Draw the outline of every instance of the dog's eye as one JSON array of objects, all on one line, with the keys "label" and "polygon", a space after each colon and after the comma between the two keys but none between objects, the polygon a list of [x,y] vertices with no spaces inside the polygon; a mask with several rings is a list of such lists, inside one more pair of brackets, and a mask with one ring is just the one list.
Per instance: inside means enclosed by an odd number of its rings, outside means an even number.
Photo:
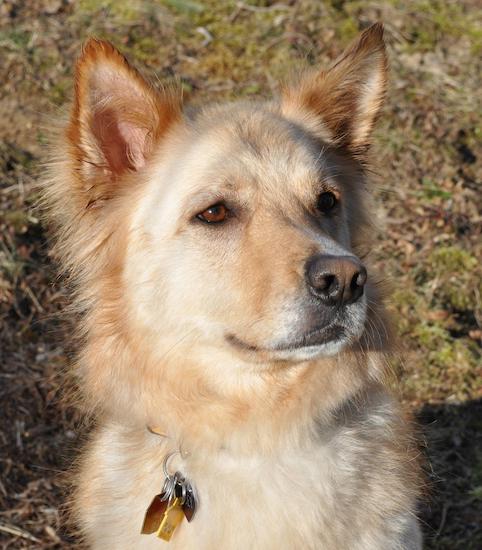
[{"label": "dog's eye", "polygon": [[221,223],[225,221],[228,215],[228,209],[225,205],[221,203],[216,204],[211,206],[196,216],[200,220],[206,223],[213,224]]},{"label": "dog's eye", "polygon": [[322,192],[318,198],[317,207],[318,210],[324,213],[328,213],[336,206],[337,202],[337,198],[334,193],[330,192]]}]

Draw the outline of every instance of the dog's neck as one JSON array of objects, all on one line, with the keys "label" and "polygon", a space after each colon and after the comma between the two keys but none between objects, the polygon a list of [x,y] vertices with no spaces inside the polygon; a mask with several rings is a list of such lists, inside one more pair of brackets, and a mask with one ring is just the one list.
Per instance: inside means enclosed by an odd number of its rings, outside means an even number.
[{"label": "dog's neck", "polygon": [[352,351],[336,356],[294,364],[290,366],[246,364],[237,359],[209,354],[209,360],[199,361],[200,350],[179,348],[168,356],[164,354],[158,358],[122,338],[101,338],[92,340],[83,357],[85,375],[90,395],[107,415],[125,423],[134,424],[145,431],[145,425],[156,426],[169,435],[174,447],[181,446],[192,449],[201,448],[205,454],[211,449],[215,452],[221,448],[241,454],[253,452],[269,453],[280,447],[303,445],[321,422],[329,422],[330,415],[345,401],[368,382],[375,369],[369,363],[377,360],[375,354],[362,354]]}]

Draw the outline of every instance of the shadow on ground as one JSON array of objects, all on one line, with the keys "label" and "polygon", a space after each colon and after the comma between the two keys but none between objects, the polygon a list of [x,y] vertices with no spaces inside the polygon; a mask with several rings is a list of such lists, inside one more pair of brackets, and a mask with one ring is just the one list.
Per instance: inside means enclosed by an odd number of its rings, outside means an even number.
[{"label": "shadow on ground", "polygon": [[426,504],[422,512],[422,519],[424,526],[426,548],[441,550],[454,550],[459,549],[474,550],[482,548],[482,398],[460,404],[424,405],[417,415],[418,420],[422,425],[429,461],[428,471],[430,479]]}]

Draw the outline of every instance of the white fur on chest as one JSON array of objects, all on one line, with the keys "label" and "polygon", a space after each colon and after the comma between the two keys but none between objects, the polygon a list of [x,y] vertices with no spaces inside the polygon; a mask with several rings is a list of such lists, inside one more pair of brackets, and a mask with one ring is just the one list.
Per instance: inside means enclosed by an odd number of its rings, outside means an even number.
[{"label": "white fur on chest", "polygon": [[[313,441],[303,449],[286,449],[269,456],[235,456],[222,451],[212,457],[189,457],[183,461],[174,460],[172,467],[181,469],[195,484],[199,494],[199,507],[191,524],[184,520],[169,543],[171,550],[246,549],[318,549],[335,550],[347,548],[355,550],[401,549],[418,548],[414,541],[403,542],[412,528],[412,519],[406,514],[383,518],[384,495],[380,493],[385,481],[377,478],[376,472],[379,449],[369,447],[363,434],[352,430],[341,430],[326,440]],[[122,549],[161,549],[168,544],[151,535],[139,535],[145,511],[153,496],[160,492],[163,483],[162,460],[168,450],[163,439],[147,433],[143,438],[144,448],[130,439],[127,432],[120,427],[112,426],[101,432],[87,462],[87,471],[95,461],[96,477],[83,483],[92,504],[83,519],[88,531],[95,532],[95,548]]]}]

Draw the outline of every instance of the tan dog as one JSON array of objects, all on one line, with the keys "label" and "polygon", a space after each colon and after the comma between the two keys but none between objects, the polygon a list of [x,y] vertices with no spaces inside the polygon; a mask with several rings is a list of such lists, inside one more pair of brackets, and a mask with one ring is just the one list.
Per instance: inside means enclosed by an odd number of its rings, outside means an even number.
[{"label": "tan dog", "polygon": [[[76,303],[83,314],[82,339],[78,370],[87,406],[99,423],[82,461],[76,497],[76,516],[89,547],[100,549],[157,549],[166,544],[154,535],[140,535],[146,509],[164,484],[163,463],[169,475],[178,470],[177,489],[192,486],[197,512],[189,523],[184,518],[171,535],[171,549],[278,549],[377,550],[422,548],[415,512],[419,478],[416,451],[397,404],[383,386],[388,335],[375,282],[357,256],[368,243],[364,158],[385,91],[387,65],[381,24],[369,28],[328,71],[308,73],[273,102],[214,105],[189,115],[183,113],[177,92],[152,88],[109,43],[91,39],[85,46],[76,68],[74,106],[46,191],[58,229],[58,251],[77,284]],[[179,512],[175,519],[165,514],[166,500],[152,523],[180,522],[187,506],[181,490],[168,503]]]}]

